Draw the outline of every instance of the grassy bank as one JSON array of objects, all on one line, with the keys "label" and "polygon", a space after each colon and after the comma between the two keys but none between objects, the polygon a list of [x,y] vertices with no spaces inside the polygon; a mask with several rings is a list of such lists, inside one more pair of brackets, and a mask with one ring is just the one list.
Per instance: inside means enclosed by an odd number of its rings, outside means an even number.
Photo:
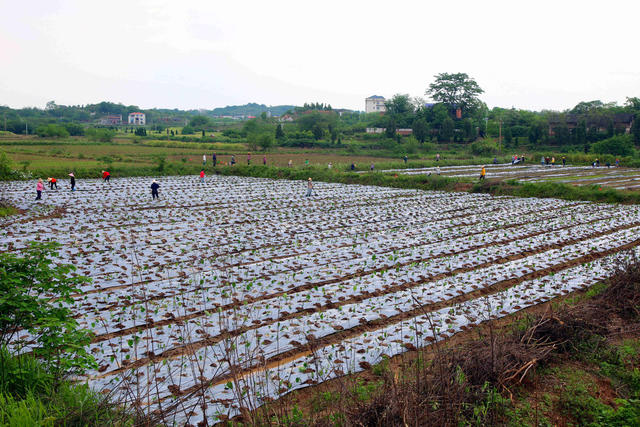
[{"label": "grassy bank", "polygon": [[85,385],[72,383],[66,380],[57,378],[44,368],[39,360],[29,355],[13,356],[4,348],[0,348],[0,377],[2,381],[0,388],[0,426],[54,426],[109,425],[132,426],[139,422],[134,413],[129,412],[109,401],[107,397],[92,390]]}]

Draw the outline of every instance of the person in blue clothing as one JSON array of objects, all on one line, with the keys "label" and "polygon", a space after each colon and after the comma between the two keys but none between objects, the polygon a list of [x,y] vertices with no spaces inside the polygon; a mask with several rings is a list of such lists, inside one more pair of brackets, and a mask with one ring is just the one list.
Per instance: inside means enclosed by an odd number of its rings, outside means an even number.
[{"label": "person in blue clothing", "polygon": [[154,179],[150,187],[151,187],[152,193],[152,199],[154,199],[154,200],[159,197],[158,191],[159,187],[159,183]]}]

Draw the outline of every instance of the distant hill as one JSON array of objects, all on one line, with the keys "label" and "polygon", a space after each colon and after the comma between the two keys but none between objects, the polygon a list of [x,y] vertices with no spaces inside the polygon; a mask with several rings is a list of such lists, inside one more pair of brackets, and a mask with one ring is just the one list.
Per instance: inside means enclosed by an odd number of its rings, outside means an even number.
[{"label": "distant hill", "polygon": [[210,111],[212,115],[228,115],[232,116],[241,115],[250,115],[257,116],[264,112],[270,111],[272,115],[279,116],[283,115],[289,110],[293,110],[296,106],[290,105],[267,106],[263,104],[249,103],[244,105],[230,106],[216,108]]}]

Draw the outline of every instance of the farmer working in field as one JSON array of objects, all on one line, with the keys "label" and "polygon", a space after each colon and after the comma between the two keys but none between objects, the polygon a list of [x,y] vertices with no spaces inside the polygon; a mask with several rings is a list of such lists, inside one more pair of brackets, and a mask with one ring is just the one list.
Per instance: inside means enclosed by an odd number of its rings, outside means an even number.
[{"label": "farmer working in field", "polygon": [[102,173],[103,184],[105,182],[110,182],[110,173],[107,171],[103,170]]},{"label": "farmer working in field", "polygon": [[485,180],[486,170],[485,171],[485,166],[483,165],[481,170],[480,177],[479,179],[481,180]]},{"label": "farmer working in field", "polygon": [[41,200],[42,198],[42,192],[44,188],[44,186],[43,182],[41,178],[39,178],[36,187],[37,195],[35,200]]},{"label": "farmer working in field", "polygon": [[159,183],[154,179],[150,187],[151,187],[152,193],[152,199],[154,199],[154,200],[159,197],[158,191],[159,187]]},{"label": "farmer working in field", "polygon": [[75,191],[75,185],[76,185],[74,173],[72,172],[67,175],[70,177],[71,192]]},{"label": "farmer working in field", "polygon": [[313,185],[312,179],[310,176],[308,179],[307,186],[307,190],[306,197],[308,197],[312,195]]},{"label": "farmer working in field", "polygon": [[46,180],[48,181],[50,185],[50,189],[53,189],[55,187],[57,190],[57,182],[56,178],[51,177]]}]

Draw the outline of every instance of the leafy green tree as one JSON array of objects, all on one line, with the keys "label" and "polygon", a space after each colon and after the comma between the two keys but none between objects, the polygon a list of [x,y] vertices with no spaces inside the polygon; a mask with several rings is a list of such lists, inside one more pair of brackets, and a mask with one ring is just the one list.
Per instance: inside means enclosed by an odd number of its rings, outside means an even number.
[{"label": "leafy green tree", "polygon": [[90,128],[85,131],[85,135],[92,141],[107,142],[111,142],[114,136],[115,136],[115,132],[108,129],[104,129]]},{"label": "leafy green tree", "polygon": [[413,118],[414,110],[414,106],[408,94],[396,94],[389,100],[385,102],[386,111],[385,115],[389,120],[394,122],[398,128],[408,128]]},{"label": "leafy green tree", "polygon": [[633,144],[630,135],[619,135],[594,143],[591,147],[591,152],[602,154],[611,154],[617,156],[628,156],[633,154]]},{"label": "leafy green tree", "polygon": [[161,173],[165,171],[166,165],[166,155],[157,155],[154,160],[156,164],[157,170],[157,171]]},{"label": "leafy green tree", "polygon": [[146,128],[142,127],[140,127],[135,129],[135,135],[138,136],[147,136],[147,133]]},{"label": "leafy green tree", "polygon": [[279,141],[280,141],[284,140],[285,136],[285,134],[283,129],[282,124],[278,124],[275,131],[275,138]]},{"label": "leafy green tree", "polygon": [[245,122],[243,126],[243,133],[247,136],[251,134],[253,134],[258,133],[259,129],[259,126],[256,119],[250,119]]},{"label": "leafy green tree", "polygon": [[560,123],[555,127],[553,128],[554,136],[554,140],[556,144],[560,145],[564,145],[570,143],[570,134],[568,126],[564,123]]},{"label": "leafy green tree", "polygon": [[635,115],[631,128],[631,133],[633,140],[633,141],[636,145],[640,144],[640,113],[639,113]]},{"label": "leafy green tree", "polygon": [[467,118],[463,120],[463,130],[465,139],[469,142],[473,142],[476,138],[476,130],[471,119]]},{"label": "leafy green tree", "polygon": [[64,126],[68,133],[72,136],[80,136],[84,135],[84,128],[82,125],[75,123],[65,123]]},{"label": "leafy green tree", "polygon": [[44,243],[33,242],[19,255],[8,252],[0,254],[0,345],[7,346],[10,341],[13,345],[20,344],[19,334],[25,330],[36,343],[34,353],[42,358],[45,365],[52,371],[62,375],[82,372],[87,368],[96,366],[95,361],[85,347],[92,338],[89,332],[80,328],[68,306],[74,303],[72,295],[79,292],[79,286],[90,281],[85,277],[72,275],[75,269],[73,265],[56,264],[53,260],[58,258],[57,248],[61,245],[52,242]]},{"label": "leafy green tree", "polygon": [[440,140],[445,142],[449,142],[453,139],[455,131],[455,124],[453,120],[449,117],[447,117],[443,123],[442,128],[440,132]]},{"label": "leafy green tree", "polygon": [[510,127],[505,127],[503,133],[505,145],[511,145],[513,138],[512,132]]},{"label": "leafy green tree", "polygon": [[431,83],[425,93],[438,102],[446,104],[451,108],[458,107],[462,109],[463,113],[471,112],[479,107],[481,102],[478,96],[484,92],[477,83],[465,73],[440,73],[435,76],[435,81]]},{"label": "leafy green tree", "polygon": [[541,126],[539,124],[535,123],[529,128],[528,138],[530,143],[533,144],[537,144],[542,138],[543,131]]},{"label": "leafy green tree", "polygon": [[394,138],[396,134],[397,125],[393,118],[388,118],[386,121],[386,128],[385,133],[388,138]]},{"label": "leafy green tree", "polygon": [[49,125],[39,126],[36,130],[36,134],[41,137],[59,138],[60,137],[68,137],[69,133],[65,127],[54,124],[47,124]]},{"label": "leafy green tree", "polygon": [[615,132],[614,124],[613,120],[609,119],[607,123],[607,137],[611,137],[614,136]]},{"label": "leafy green tree", "polygon": [[272,135],[267,133],[263,133],[258,137],[257,142],[263,151],[267,151],[274,145],[274,141]]},{"label": "leafy green tree", "polygon": [[595,100],[593,101],[587,101],[578,103],[570,112],[573,114],[586,114],[598,110],[605,108],[607,104],[606,104],[599,100]]},{"label": "leafy green tree", "polygon": [[580,120],[582,121],[579,121],[575,130],[575,140],[576,144],[583,145],[586,143],[587,139],[586,122],[585,120]]},{"label": "leafy green tree", "polygon": [[334,112],[329,112],[326,110],[314,110],[308,113],[304,113],[300,115],[297,121],[298,126],[301,131],[309,131],[313,132],[316,126],[320,127],[323,131],[328,129],[328,125],[336,126],[337,124],[338,115]]},{"label": "leafy green tree", "polygon": [[189,125],[195,130],[199,131],[204,129],[210,126],[210,121],[208,117],[201,115],[196,115],[189,121]]},{"label": "leafy green tree", "polygon": [[415,120],[412,127],[413,131],[413,135],[420,143],[424,143],[428,137],[430,130],[428,122],[422,117]]},{"label": "leafy green tree", "polygon": [[319,140],[322,139],[324,133],[323,129],[319,123],[318,123],[313,126],[312,131],[313,135],[315,140]]},{"label": "leafy green tree", "polygon": [[0,151],[0,179],[7,179],[12,178],[14,174],[13,170],[12,161],[4,151]]}]

